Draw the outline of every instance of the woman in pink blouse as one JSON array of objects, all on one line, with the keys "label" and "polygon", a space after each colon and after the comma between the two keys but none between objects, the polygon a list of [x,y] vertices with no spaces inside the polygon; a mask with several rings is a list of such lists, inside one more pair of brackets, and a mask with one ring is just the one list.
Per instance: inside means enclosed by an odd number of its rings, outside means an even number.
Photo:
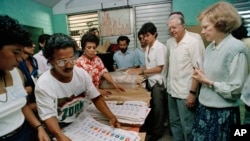
[{"label": "woman in pink blouse", "polygon": [[98,37],[93,34],[88,33],[88,34],[83,35],[81,39],[81,44],[83,52],[83,55],[78,58],[77,62],[77,66],[82,68],[86,70],[92,78],[92,80],[94,84],[97,88],[102,96],[107,96],[111,94],[109,91],[102,89],[99,88],[101,81],[101,79],[102,77],[117,89],[120,91],[125,91],[124,88],[123,88],[115,83],[112,78],[108,71],[104,65],[101,59],[96,54],[96,49],[99,43],[99,41]]}]

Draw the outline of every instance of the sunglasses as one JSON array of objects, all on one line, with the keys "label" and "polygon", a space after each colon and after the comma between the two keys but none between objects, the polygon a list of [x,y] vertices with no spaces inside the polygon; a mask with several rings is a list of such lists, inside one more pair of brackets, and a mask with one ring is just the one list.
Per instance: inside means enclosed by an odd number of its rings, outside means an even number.
[{"label": "sunglasses", "polygon": [[66,59],[56,60],[58,66],[62,67],[66,65],[68,63],[75,64],[77,60],[77,57],[74,57]]}]

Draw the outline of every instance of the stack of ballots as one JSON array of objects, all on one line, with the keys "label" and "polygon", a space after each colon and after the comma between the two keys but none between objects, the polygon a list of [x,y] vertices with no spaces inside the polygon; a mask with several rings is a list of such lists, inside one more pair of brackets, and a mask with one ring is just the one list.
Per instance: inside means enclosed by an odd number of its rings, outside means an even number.
[{"label": "stack of ballots", "polygon": [[[117,118],[120,123],[135,125],[141,126],[140,125],[144,124],[146,118],[150,110],[150,108],[148,108],[146,103],[142,101],[127,101],[123,102],[113,101],[106,101],[107,106],[109,107],[112,112]],[[92,117],[96,119],[101,119],[105,117],[96,109],[96,108],[93,103],[89,105],[86,110],[89,112]]]}]

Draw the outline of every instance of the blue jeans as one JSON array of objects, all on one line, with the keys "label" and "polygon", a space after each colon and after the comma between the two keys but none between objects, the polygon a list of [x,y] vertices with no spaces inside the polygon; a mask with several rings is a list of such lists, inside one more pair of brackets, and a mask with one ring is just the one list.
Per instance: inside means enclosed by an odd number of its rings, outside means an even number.
[{"label": "blue jeans", "polygon": [[172,132],[173,136],[173,141],[189,141],[191,136],[191,133],[194,121],[195,115],[195,107],[193,108],[187,108],[186,104],[185,103],[186,99],[180,99],[172,97],[170,96],[172,95],[168,94],[168,98],[169,116],[170,128]]},{"label": "blue jeans", "polygon": [[20,130],[17,133],[10,137],[6,139],[2,140],[0,138],[0,141],[35,141],[39,140],[37,138],[37,133],[35,131],[35,129],[34,129],[25,121],[22,126]]}]

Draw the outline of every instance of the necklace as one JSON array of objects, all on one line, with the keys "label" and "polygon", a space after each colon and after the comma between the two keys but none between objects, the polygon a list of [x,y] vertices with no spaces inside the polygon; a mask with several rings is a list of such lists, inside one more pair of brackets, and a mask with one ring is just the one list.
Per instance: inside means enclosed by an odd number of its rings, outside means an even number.
[{"label": "necklace", "polygon": [[[6,90],[7,85],[6,80],[4,74],[2,76],[2,81],[4,82],[4,86]],[[4,101],[1,101],[0,99],[0,102],[3,102],[4,103],[8,101],[7,90],[5,95],[6,97]]]}]

